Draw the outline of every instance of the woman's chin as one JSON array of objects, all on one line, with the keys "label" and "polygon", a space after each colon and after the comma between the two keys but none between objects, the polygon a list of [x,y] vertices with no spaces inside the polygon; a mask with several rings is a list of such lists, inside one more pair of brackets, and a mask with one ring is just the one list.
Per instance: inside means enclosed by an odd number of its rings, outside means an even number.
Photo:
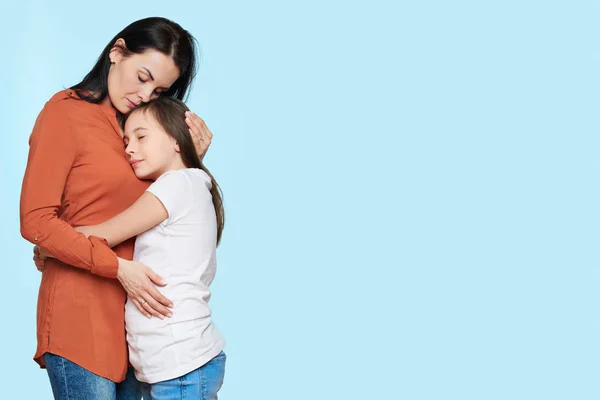
[{"label": "woman's chin", "polygon": [[132,110],[133,109],[126,105],[119,105],[119,107],[115,107],[120,113],[126,115],[124,114],[129,114]]}]

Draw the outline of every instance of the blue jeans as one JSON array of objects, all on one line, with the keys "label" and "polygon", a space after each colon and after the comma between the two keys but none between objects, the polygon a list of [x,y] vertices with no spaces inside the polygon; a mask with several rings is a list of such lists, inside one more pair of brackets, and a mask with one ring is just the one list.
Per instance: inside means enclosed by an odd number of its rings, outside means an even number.
[{"label": "blue jeans", "polygon": [[224,377],[226,356],[224,352],[221,352],[208,363],[193,371],[181,377],[152,384],[141,383],[143,396],[144,400],[217,400],[217,393],[222,385]]},{"label": "blue jeans", "polygon": [[64,358],[50,353],[44,353],[44,359],[52,388],[54,399],[59,400],[141,400],[141,386],[135,377],[133,368],[129,368],[125,381],[119,383],[115,383],[105,378],[99,376]]}]

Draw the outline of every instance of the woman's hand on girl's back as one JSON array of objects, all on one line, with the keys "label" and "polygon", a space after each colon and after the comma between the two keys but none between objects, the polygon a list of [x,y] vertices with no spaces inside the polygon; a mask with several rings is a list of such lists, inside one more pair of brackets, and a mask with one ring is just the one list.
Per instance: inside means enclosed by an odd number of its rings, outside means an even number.
[{"label": "woman's hand on girl's back", "polygon": [[127,293],[130,299],[136,306],[140,312],[149,318],[153,316],[163,319],[172,316],[172,312],[166,307],[173,307],[173,303],[157,290],[156,285],[163,286],[167,285],[166,281],[145,265],[139,262],[118,258],[119,262],[117,278]]},{"label": "woman's hand on girl's back", "polygon": [[197,153],[201,160],[202,160],[207,151],[209,146],[210,146],[213,135],[203,120],[199,116],[189,111],[185,115],[185,121],[189,128],[194,145]]}]

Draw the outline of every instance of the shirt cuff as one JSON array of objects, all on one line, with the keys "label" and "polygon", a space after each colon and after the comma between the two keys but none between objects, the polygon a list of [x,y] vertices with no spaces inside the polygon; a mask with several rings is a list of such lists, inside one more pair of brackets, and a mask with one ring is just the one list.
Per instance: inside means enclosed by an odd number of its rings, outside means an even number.
[{"label": "shirt cuff", "polygon": [[115,253],[110,248],[107,241],[105,239],[94,236],[88,236],[92,246],[92,253],[91,251],[92,260],[91,273],[108,278],[114,279],[117,277],[118,267],[118,259]]}]

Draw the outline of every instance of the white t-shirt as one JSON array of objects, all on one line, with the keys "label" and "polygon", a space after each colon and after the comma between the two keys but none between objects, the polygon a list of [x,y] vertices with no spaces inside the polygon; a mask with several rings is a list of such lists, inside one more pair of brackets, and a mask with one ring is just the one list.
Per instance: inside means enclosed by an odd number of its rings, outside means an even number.
[{"label": "white t-shirt", "polygon": [[129,299],[125,307],[125,317],[130,360],[139,381],[153,383],[180,377],[200,367],[219,354],[226,342],[211,320],[211,311],[208,304],[211,294],[209,288],[216,273],[216,242],[217,228],[215,211],[210,192],[211,182],[207,174],[199,169],[189,168],[167,172],[158,178],[147,190],[162,202],[168,213],[168,218],[160,224],[138,236],[135,244],[134,259],[148,266],[167,281],[167,285],[158,290],[174,303],[172,318],[160,319],[156,317],[146,318]]}]

